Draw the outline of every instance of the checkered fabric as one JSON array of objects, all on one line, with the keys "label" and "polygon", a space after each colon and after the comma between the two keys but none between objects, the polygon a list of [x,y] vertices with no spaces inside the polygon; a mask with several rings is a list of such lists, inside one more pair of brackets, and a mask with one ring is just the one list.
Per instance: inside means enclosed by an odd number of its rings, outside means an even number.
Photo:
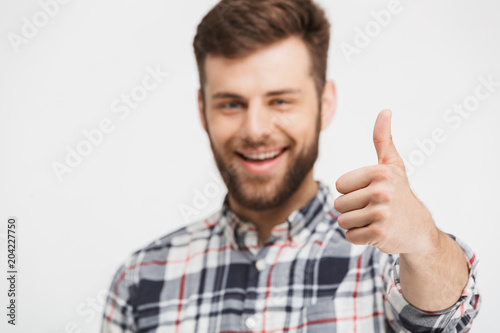
[{"label": "checkered fabric", "polygon": [[334,199],[327,185],[319,180],[319,192],[304,207],[291,213],[285,222],[274,227],[271,236],[263,246],[258,247],[258,235],[255,225],[236,216],[229,208],[227,194],[221,209],[204,220],[189,225],[158,239],[149,245],[135,252],[124,261],[113,278],[104,311],[101,332],[111,333],[126,332],[309,332],[467,332],[477,312],[481,301],[475,282],[478,261],[475,255],[466,244],[452,236],[463,249],[469,263],[470,275],[462,296],[455,305],[441,312],[424,312],[412,306],[403,298],[398,276],[399,271],[398,256],[385,254],[370,246],[355,246],[345,240],[345,231],[338,226],[337,219],[338,214],[333,207]]}]

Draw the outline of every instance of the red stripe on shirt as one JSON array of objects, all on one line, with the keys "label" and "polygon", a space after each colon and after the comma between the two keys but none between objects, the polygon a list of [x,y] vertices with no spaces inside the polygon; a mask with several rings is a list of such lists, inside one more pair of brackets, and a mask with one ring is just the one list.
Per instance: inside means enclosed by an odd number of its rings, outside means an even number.
[{"label": "red stripe on shirt", "polygon": [[338,217],[338,216],[334,214],[330,211],[328,213],[335,221]]},{"label": "red stripe on shirt", "polygon": [[469,269],[471,267],[475,260],[476,256],[474,253],[472,257],[468,262]]},{"label": "red stripe on shirt", "polygon": [[205,225],[206,225],[208,229],[209,228],[213,227],[216,223],[217,225],[217,220],[216,220],[213,222],[209,222],[208,219],[204,219]]},{"label": "red stripe on shirt", "polygon": [[125,278],[126,274],[127,271],[125,270],[120,276],[116,284],[115,283],[114,292],[113,301],[111,305],[111,309],[109,314],[107,317],[107,321],[110,322],[116,305],[116,296],[118,293],[118,287],[122,280]]},{"label": "red stripe on shirt", "polygon": [[179,329],[182,306],[183,295],[187,269],[190,258],[189,252],[192,236],[191,232],[189,235],[189,241],[187,246],[186,255],[184,262],[184,266],[180,284],[180,288],[178,300],[177,316],[175,326],[175,332],[177,333]]},{"label": "red stripe on shirt", "polygon": [[355,288],[353,294],[353,302],[354,318],[353,316],[354,333],[358,332],[357,331],[357,325],[356,327],[357,319],[357,310],[356,306],[357,298],[357,293],[359,284],[361,267],[362,258],[361,254],[358,259],[357,266],[357,271],[356,275]]}]

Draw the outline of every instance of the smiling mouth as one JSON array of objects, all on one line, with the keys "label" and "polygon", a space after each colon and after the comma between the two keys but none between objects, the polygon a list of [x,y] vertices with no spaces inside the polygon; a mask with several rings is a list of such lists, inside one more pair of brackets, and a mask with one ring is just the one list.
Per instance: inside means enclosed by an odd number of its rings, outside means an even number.
[{"label": "smiling mouth", "polygon": [[240,156],[243,159],[247,161],[254,162],[261,162],[270,161],[275,159],[283,153],[283,152],[288,149],[286,147],[281,149],[274,151],[264,153],[252,154],[245,154],[238,152],[235,153]]}]

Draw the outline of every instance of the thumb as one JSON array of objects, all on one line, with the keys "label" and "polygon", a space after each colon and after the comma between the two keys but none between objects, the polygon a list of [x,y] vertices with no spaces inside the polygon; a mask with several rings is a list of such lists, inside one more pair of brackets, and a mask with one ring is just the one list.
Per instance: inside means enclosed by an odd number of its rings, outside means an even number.
[{"label": "thumb", "polygon": [[373,135],[373,140],[376,151],[377,151],[378,161],[379,164],[403,164],[402,160],[397,151],[394,144],[392,139],[391,128],[391,120],[392,112],[388,109],[383,109],[378,115],[375,123]]}]

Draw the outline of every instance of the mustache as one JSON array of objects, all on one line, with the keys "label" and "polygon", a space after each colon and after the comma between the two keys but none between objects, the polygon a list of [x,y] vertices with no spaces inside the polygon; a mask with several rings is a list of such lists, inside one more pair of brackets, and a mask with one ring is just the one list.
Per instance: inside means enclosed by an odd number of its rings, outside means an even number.
[{"label": "mustache", "polygon": [[269,147],[284,146],[289,146],[290,144],[288,143],[280,144],[276,141],[267,139],[256,140],[242,139],[244,140],[239,140],[236,142],[229,142],[228,148],[232,150],[235,150],[240,149],[245,150],[261,148]]}]

